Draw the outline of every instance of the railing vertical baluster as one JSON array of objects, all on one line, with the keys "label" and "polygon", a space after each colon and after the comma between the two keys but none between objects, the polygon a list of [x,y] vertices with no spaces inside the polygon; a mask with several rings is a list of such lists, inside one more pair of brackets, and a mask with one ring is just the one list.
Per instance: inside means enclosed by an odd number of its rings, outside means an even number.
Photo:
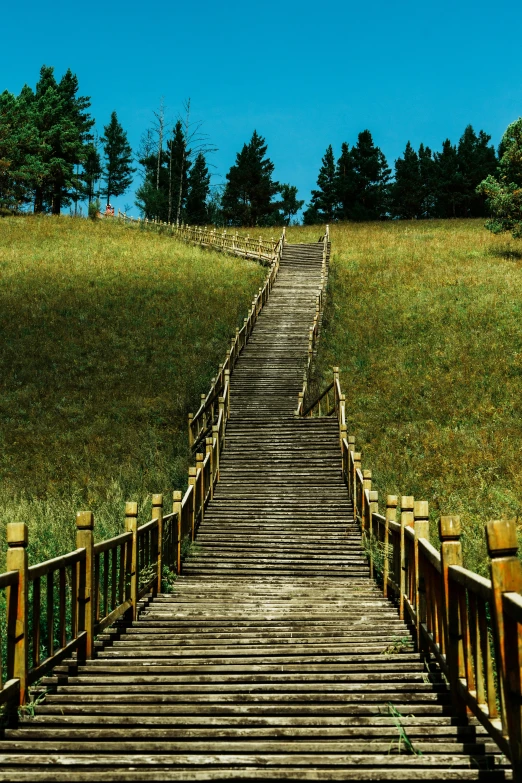
[{"label": "railing vertical baluster", "polygon": [[404,600],[406,589],[406,577],[407,561],[405,535],[404,528],[407,526],[413,526],[413,518],[414,500],[413,496],[401,496],[401,527],[400,550],[400,580],[399,611],[400,619],[404,619]]},{"label": "railing vertical baluster", "polygon": [[54,593],[54,576],[55,572],[51,571],[46,578],[46,609],[47,631],[47,654],[49,656],[54,654],[54,602],[55,598]]},{"label": "railing vertical baluster", "polygon": [[67,633],[66,632],[66,572],[64,567],[59,569],[58,585],[59,593],[59,633],[58,637],[60,646],[62,648],[66,646]]},{"label": "railing vertical baluster", "polygon": [[387,495],[386,502],[385,527],[384,534],[384,557],[383,580],[383,588],[384,596],[387,597],[388,593],[389,565],[389,524],[396,521],[396,517],[398,501],[398,497],[394,495]]},{"label": "railing vertical baluster", "polygon": [[181,572],[181,556],[182,534],[182,511],[181,507],[182,495],[181,491],[177,490],[173,492],[173,505],[172,509],[173,513],[177,514],[177,518],[175,521],[175,561],[175,569],[178,576]]},{"label": "railing vertical baluster", "polygon": [[196,501],[197,487],[197,483],[196,476],[197,472],[196,467],[189,467],[188,485],[192,487],[193,490],[192,495],[191,532],[191,541],[193,542],[195,539],[196,525],[195,520],[195,516],[197,512]]},{"label": "railing vertical baluster", "polygon": [[415,609],[417,617],[416,629],[417,635],[417,649],[421,649],[422,645],[421,626],[426,623],[426,588],[424,575],[421,571],[420,565],[418,540],[422,538],[429,540],[429,507],[427,501],[416,501],[414,504],[414,528],[415,534],[414,547],[415,569]]},{"label": "railing vertical baluster", "polygon": [[[33,667],[37,667],[40,663],[41,625],[41,580],[39,576],[33,582],[32,609],[32,622],[33,626],[32,631],[32,653]],[[2,683],[0,681],[0,688]]]},{"label": "railing vertical baluster", "polygon": [[378,492],[373,490],[369,491],[369,540],[370,562],[370,577],[373,578],[374,572],[374,548],[375,540],[373,522],[373,514],[378,514]]},{"label": "railing vertical baluster", "polygon": [[[8,656],[7,668],[9,678],[17,678],[20,682],[19,694],[20,704],[24,704],[28,694],[28,559],[27,555],[28,535],[28,529],[25,523],[12,522],[7,524],[7,571],[18,571],[18,586],[8,587],[6,599],[7,604],[9,621],[7,630]],[[8,611],[16,604],[16,613]]]},{"label": "railing vertical baluster", "polygon": [[453,703],[459,714],[465,714],[466,706],[461,696],[459,687],[460,679],[465,676],[462,647],[461,626],[459,615],[459,605],[456,587],[449,577],[449,567],[454,565],[462,566],[462,547],[460,541],[461,528],[459,516],[441,516],[439,526],[439,533],[441,545],[441,581],[443,610],[443,630],[445,639],[446,659],[448,664],[449,674],[450,690]]}]

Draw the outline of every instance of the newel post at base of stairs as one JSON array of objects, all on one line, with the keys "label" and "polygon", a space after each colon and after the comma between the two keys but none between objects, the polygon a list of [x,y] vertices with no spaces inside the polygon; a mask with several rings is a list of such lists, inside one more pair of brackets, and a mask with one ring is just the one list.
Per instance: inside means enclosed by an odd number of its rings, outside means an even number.
[{"label": "newel post at base of stairs", "polygon": [[129,579],[128,597],[131,601],[132,605],[129,611],[130,616],[133,621],[137,620],[139,583],[138,564],[137,539],[137,522],[138,506],[136,502],[127,502],[125,506],[125,530],[132,533],[132,537],[128,569]]},{"label": "newel post at base of stairs", "polygon": [[95,614],[94,597],[95,593],[94,578],[94,516],[91,511],[77,513],[76,518],[76,545],[78,549],[84,548],[86,552],[85,573],[85,583],[83,593],[79,590],[78,623],[78,631],[86,631],[86,639],[83,652],[86,659],[92,658],[94,650],[94,628]]},{"label": "newel post at base of stairs", "polygon": [[522,774],[522,631],[517,612],[513,614],[509,611],[509,605],[504,603],[504,597],[518,600],[522,591],[522,564],[518,556],[517,520],[492,520],[486,524],[486,535],[490,560],[491,577],[493,596],[492,607],[493,634],[500,684],[500,703],[502,722],[502,733],[509,738],[510,754],[514,772],[514,780],[521,781]]},{"label": "newel post at base of stairs", "polygon": [[9,608],[16,606],[16,611],[9,615],[7,632],[8,654],[8,677],[19,680],[19,703],[23,705],[27,701],[28,689],[28,589],[28,558],[27,554],[28,536],[28,528],[26,524],[13,522],[7,524],[7,539],[8,545],[6,571],[18,571],[18,583],[7,588],[6,605]]}]

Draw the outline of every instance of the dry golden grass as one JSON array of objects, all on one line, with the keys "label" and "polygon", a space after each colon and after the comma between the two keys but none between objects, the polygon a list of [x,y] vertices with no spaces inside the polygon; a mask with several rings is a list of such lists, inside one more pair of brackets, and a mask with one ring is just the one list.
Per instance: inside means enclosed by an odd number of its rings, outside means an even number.
[{"label": "dry golden grass", "polygon": [[86,506],[96,512],[97,539],[122,531],[124,500],[138,500],[145,508],[151,492],[164,492],[168,498],[172,488],[185,489],[188,458],[186,419],[188,411],[198,407],[199,394],[206,390],[229,344],[229,338],[244,316],[267,270],[254,263],[185,245],[170,238],[102,222],[43,217],[0,219],[0,370],[2,381],[0,395],[0,550],[5,539],[5,524],[15,519],[29,522],[32,560],[56,555],[73,546],[75,513]]},{"label": "dry golden grass", "polygon": [[480,221],[422,221],[370,224],[339,224],[331,227],[332,251],[329,295],[319,353],[319,372],[323,386],[331,379],[331,366],[340,364],[342,385],[347,397],[348,427],[363,455],[363,467],[373,470],[374,483],[383,504],[386,494],[410,495],[431,501],[432,539],[436,541],[436,521],[441,514],[460,514],[463,521],[465,565],[485,573],[484,524],[488,518],[519,515],[522,505],[522,467],[520,445],[522,441],[522,246],[512,239],[488,233]]}]

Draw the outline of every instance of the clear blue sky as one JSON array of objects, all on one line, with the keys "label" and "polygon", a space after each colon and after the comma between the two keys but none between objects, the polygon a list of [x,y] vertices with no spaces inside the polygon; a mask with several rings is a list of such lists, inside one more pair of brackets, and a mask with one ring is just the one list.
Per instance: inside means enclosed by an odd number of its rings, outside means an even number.
[{"label": "clear blue sky", "polygon": [[[92,96],[92,112],[100,131],[115,109],[134,149],[152,120],[152,113],[164,95],[168,116],[175,120],[185,98],[191,97],[194,119],[204,120],[204,129],[219,151],[212,156],[216,174],[214,183],[222,182],[238,151],[256,128],[265,138],[275,167],[275,179],[298,186],[300,197],[308,200],[326,147],[331,143],[337,156],[342,140],[354,144],[358,132],[368,127],[392,166],[409,139],[416,148],[422,142],[437,150],[446,136],[456,143],[467,123],[487,131],[496,145],[507,125],[522,114],[521,0],[469,0],[345,2],[223,2],[118,2],[51,6],[30,0],[3,4],[0,56],[1,87],[17,93],[25,82],[34,87],[41,64],[53,65],[59,78],[68,66],[78,75],[81,94]],[[115,202],[118,207],[134,201],[132,191]]]}]

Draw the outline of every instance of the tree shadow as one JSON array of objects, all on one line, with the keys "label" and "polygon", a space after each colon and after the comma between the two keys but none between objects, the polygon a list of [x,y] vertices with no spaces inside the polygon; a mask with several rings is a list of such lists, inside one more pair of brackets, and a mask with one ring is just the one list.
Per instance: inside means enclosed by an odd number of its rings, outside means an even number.
[{"label": "tree shadow", "polygon": [[511,261],[522,261],[522,248],[519,250],[504,248],[505,249],[499,248],[490,251],[492,256],[503,259]]}]

